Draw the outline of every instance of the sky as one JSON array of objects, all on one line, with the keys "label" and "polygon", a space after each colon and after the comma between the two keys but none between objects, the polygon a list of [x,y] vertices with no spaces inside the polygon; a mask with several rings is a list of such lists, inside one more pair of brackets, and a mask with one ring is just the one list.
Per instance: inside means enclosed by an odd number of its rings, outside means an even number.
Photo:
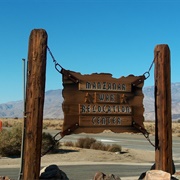
[{"label": "sky", "polygon": [[[171,52],[171,82],[180,82],[179,70],[180,64],[180,13],[179,9],[180,5],[180,0],[0,0],[0,94],[0,103],[6,103],[12,101],[23,100],[23,57],[27,62],[29,37],[32,29],[45,29],[48,35],[48,45],[52,52],[56,60],[63,68],[84,74],[99,73],[110,73],[117,78],[131,74],[138,76],[144,74],[149,68],[153,60],[155,47],[159,44],[168,44]],[[52,58],[48,53],[47,58],[46,81],[46,91],[51,90],[62,89],[62,76],[55,70]],[[145,82],[144,86],[154,86],[154,66],[150,72],[150,76]]]}]

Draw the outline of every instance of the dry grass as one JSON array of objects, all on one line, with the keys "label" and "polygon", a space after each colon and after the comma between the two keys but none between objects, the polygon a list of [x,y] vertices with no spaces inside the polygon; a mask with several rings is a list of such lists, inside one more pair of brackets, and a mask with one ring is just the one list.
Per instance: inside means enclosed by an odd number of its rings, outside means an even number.
[{"label": "dry grass", "polygon": [[[62,119],[44,119],[43,122],[43,129],[53,129],[60,130],[62,129],[63,121]],[[23,122],[23,120],[21,119],[0,119],[3,123],[3,127],[11,127],[19,124]],[[155,134],[155,122],[153,121],[149,121],[147,122],[148,121],[144,122],[144,125],[147,131],[151,134]],[[179,136],[180,138],[180,123],[178,122],[172,122],[172,130],[173,136]]]},{"label": "dry grass", "polygon": [[[155,122],[153,121],[151,122],[144,122],[145,129],[149,132],[149,133],[154,135],[155,133]],[[180,123],[178,122],[172,122],[172,132],[173,136],[177,136],[180,137]]]},{"label": "dry grass", "polygon": [[43,121],[43,128],[46,129],[52,129],[61,130],[62,129],[63,121],[64,120],[56,120],[58,119],[54,120],[50,120],[46,119],[44,120]]},{"label": "dry grass", "polygon": [[3,118],[0,119],[2,122],[3,127],[12,127],[17,125],[22,124],[22,119],[9,119],[11,118],[7,119],[1,119]]},{"label": "dry grass", "polygon": [[[63,120],[59,119],[61,120],[55,119],[52,120],[48,119],[44,119],[43,122],[43,129],[52,129],[61,130],[62,128]],[[24,119],[9,119],[11,118],[7,119],[3,119],[1,118],[0,120],[2,121],[3,127],[12,127],[19,124],[22,124],[23,120]]]}]

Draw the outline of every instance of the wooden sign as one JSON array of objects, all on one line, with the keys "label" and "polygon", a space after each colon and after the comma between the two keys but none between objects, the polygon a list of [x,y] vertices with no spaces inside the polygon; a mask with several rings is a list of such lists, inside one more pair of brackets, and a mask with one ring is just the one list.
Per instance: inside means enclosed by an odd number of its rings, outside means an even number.
[{"label": "wooden sign", "polygon": [[136,76],[130,75],[127,77],[113,78],[111,74],[103,73],[99,74],[95,73],[90,75],[83,75],[79,73],[62,69],[63,81],[64,90],[62,91],[64,100],[62,107],[63,107],[64,117],[63,131],[72,131],[73,128],[73,133],[79,133],[83,132],[88,133],[99,133],[105,130],[110,130],[117,133],[124,132],[140,132],[133,126],[133,122],[137,123],[144,128],[143,121],[144,123],[143,111],[144,113],[143,101],[143,97],[142,89],[144,82],[144,76]]}]

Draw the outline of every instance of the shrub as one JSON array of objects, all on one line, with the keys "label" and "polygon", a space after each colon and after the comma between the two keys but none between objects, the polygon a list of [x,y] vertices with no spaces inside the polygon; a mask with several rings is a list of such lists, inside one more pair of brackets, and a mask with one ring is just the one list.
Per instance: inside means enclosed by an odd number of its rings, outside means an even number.
[{"label": "shrub", "polygon": [[107,150],[107,146],[101,142],[99,141],[94,142],[91,146],[90,149],[100,150],[105,151]]},{"label": "shrub", "polygon": [[113,152],[121,152],[122,151],[122,147],[121,146],[116,144],[112,144],[109,148],[108,151]]},{"label": "shrub", "polygon": [[[22,133],[22,127],[18,125],[17,125],[8,130],[3,129],[0,133],[0,154],[1,156],[12,157],[19,157],[21,152]],[[52,147],[53,148],[49,151],[52,153],[56,151],[59,146],[59,143],[55,144],[54,143],[53,137],[48,133],[43,133],[42,136],[42,148],[41,150],[43,154],[45,152],[50,148],[48,147]]]},{"label": "shrub", "polygon": [[43,123],[43,129],[48,129],[48,124]]},{"label": "shrub", "polygon": [[8,121],[3,121],[3,127],[8,127],[9,126]]},{"label": "shrub", "polygon": [[77,147],[83,148],[90,149],[91,145],[96,142],[96,139],[87,137],[85,138],[79,138],[75,145]]},{"label": "shrub", "polygon": [[96,141],[96,139],[87,137],[85,138],[79,138],[76,143],[70,142],[72,141],[65,142],[65,144],[63,145],[70,146],[74,146],[82,148],[91,149],[106,151],[113,152],[120,152],[121,154],[122,148],[121,146],[116,144],[108,145],[104,144],[101,142],[100,141]]},{"label": "shrub", "polygon": [[22,132],[22,128],[19,126],[15,126],[10,130],[2,130],[0,133],[0,154],[3,156],[9,156],[7,157],[16,156],[20,156],[21,148]]},{"label": "shrub", "polygon": [[71,141],[68,141],[64,142],[65,147],[66,146],[73,147],[74,145],[75,144]]},{"label": "shrub", "polygon": [[59,149],[59,142],[55,142],[53,136],[49,133],[47,133],[43,132],[42,137],[42,144],[41,153],[43,154],[47,152],[48,150],[48,153],[54,153],[58,150],[56,149]]}]

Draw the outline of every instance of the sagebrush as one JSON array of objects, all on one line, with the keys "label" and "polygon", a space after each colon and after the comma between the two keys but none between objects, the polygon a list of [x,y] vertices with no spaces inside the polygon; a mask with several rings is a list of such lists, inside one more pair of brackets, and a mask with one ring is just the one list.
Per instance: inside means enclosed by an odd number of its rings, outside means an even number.
[{"label": "sagebrush", "polygon": [[22,130],[20,126],[15,126],[10,130],[5,130],[3,129],[0,133],[0,155],[5,156],[19,156],[21,152],[21,148],[22,134]]},{"label": "sagebrush", "polygon": [[[1,156],[10,157],[19,157],[21,153],[22,134],[22,127],[19,125],[13,126],[10,130],[4,129],[0,132],[0,154]],[[51,134],[47,133],[43,133],[42,136],[42,146],[41,151],[43,155],[51,146],[51,148],[48,152],[48,153],[52,153],[56,152],[56,151],[59,147],[59,143],[55,143],[55,142]]]},{"label": "sagebrush", "polygon": [[122,147],[119,145],[115,144],[109,145],[108,143],[108,145],[96,140],[96,139],[88,137],[84,137],[86,138],[80,138],[77,140],[78,141],[74,143],[70,141],[65,142],[64,145],[67,146],[73,146],[81,148],[92,149],[105,151],[116,152],[120,152],[122,151]]}]

